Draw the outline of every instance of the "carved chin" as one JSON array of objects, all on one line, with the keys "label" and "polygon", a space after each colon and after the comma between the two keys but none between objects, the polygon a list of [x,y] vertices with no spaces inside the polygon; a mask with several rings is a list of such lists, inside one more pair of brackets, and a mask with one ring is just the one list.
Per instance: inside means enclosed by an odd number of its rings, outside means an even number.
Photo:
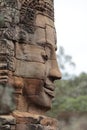
[{"label": "carved chin", "polygon": [[42,80],[34,79],[29,79],[26,81],[25,79],[25,86],[23,90],[23,92],[26,97],[30,102],[31,100],[31,103],[35,104],[35,105],[49,109],[51,108],[51,104],[52,100],[53,97],[46,92],[45,93],[44,82]]},{"label": "carved chin", "polygon": [[44,92],[42,92],[38,95],[32,95],[30,96],[29,94],[28,98],[32,101],[31,102],[38,106],[43,107],[47,109],[50,109],[51,108],[52,98],[52,97],[48,95],[48,94],[43,91]]}]

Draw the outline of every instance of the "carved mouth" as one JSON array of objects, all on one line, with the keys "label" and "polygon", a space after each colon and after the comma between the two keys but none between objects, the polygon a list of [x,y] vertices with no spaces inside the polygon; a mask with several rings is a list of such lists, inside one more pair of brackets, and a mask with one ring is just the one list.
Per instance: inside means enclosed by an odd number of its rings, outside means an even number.
[{"label": "carved mouth", "polygon": [[55,95],[54,94],[55,87],[54,84],[50,84],[49,86],[49,84],[45,84],[44,86],[44,90],[47,94],[53,98],[54,98]]}]

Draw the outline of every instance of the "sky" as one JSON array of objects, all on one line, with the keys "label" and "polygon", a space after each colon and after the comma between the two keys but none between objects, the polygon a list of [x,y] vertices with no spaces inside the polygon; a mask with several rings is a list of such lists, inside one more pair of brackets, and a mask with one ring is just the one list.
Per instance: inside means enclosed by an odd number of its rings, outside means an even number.
[{"label": "sky", "polygon": [[63,46],[65,50],[65,53],[71,56],[72,56],[72,60],[75,62],[76,66],[75,70],[74,71],[75,74],[78,75],[82,72],[86,72],[87,73],[87,41],[87,0],[54,0],[55,18],[55,24],[57,35],[57,43],[58,47],[61,46]]}]

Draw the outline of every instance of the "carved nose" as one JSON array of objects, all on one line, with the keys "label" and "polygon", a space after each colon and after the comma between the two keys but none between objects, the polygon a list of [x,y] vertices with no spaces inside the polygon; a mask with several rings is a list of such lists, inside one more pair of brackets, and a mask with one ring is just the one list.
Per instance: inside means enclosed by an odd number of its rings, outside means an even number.
[{"label": "carved nose", "polygon": [[53,68],[55,69],[51,69],[49,73],[49,77],[54,81],[54,80],[61,79],[62,75],[59,69]]}]

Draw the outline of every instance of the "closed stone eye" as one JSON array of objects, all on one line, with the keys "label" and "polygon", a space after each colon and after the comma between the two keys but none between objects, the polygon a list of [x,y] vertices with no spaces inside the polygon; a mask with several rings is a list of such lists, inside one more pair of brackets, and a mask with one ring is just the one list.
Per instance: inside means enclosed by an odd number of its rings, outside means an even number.
[{"label": "closed stone eye", "polygon": [[46,55],[43,51],[42,56],[45,61],[47,61],[49,59],[47,53]]},{"label": "closed stone eye", "polygon": [[48,59],[48,55],[45,55],[44,58],[47,62]]}]

